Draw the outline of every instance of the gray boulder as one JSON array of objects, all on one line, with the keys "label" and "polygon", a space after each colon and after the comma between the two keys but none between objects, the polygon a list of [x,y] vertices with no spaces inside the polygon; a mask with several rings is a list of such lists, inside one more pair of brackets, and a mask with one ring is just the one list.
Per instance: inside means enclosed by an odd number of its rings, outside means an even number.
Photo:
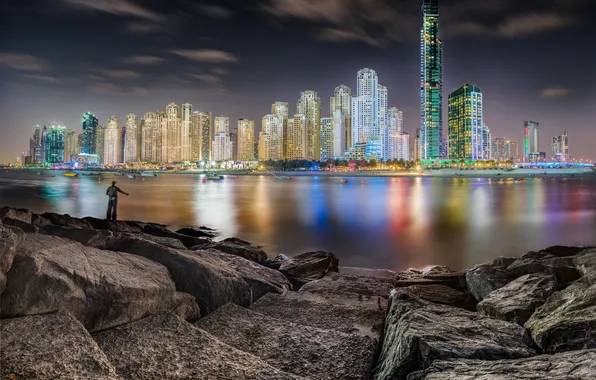
[{"label": "gray boulder", "polygon": [[32,223],[38,225],[45,225],[49,224],[63,226],[67,227],[82,228],[93,228],[93,225],[87,221],[83,219],[73,217],[67,214],[60,214],[47,212],[40,215],[36,218],[32,218]]},{"label": "gray boulder", "polygon": [[3,224],[6,226],[13,226],[18,228],[24,232],[34,233],[38,231],[39,229],[38,227],[31,224],[25,222],[19,219],[14,219],[9,217],[5,217],[3,220]]},{"label": "gray boulder", "polygon": [[513,277],[517,277],[528,274],[537,273],[543,273],[550,274],[556,277],[556,280],[559,286],[565,286],[581,277],[581,273],[575,266],[573,262],[573,257],[557,257],[550,255],[539,259],[535,258],[521,258],[510,265],[506,269],[507,272],[511,273]]},{"label": "gray boulder", "polygon": [[254,355],[241,351],[223,343],[210,334],[186,322],[172,314],[163,313],[93,335],[95,339],[116,369],[118,374],[127,379],[150,380],[160,380],[164,379],[179,380],[199,379],[204,380],[220,380],[224,379],[245,380],[300,380],[300,377],[286,373],[269,365]]},{"label": "gray boulder", "polygon": [[200,227],[190,227],[182,228],[176,231],[178,233],[194,237],[200,237],[213,238],[219,235],[217,231],[203,226]]},{"label": "gray boulder", "polygon": [[[69,311],[91,331],[97,331],[133,321],[164,310],[191,310],[190,315],[183,315],[184,319],[196,317],[198,313],[197,307],[192,305],[191,299],[179,296],[166,268],[152,261],[133,255],[96,249],[62,238],[37,234],[26,234],[7,276],[8,282],[7,287],[0,297],[2,306],[0,317],[5,318],[39,314],[62,310]],[[182,301],[188,304],[184,308],[178,303]]]},{"label": "gray boulder", "polygon": [[307,291],[312,293],[325,294],[351,293],[369,297],[378,297],[389,298],[389,294],[393,286],[393,280],[385,278],[360,276],[345,274],[341,274],[333,272],[329,272],[326,276],[320,279],[309,282],[300,288],[300,291]]},{"label": "gray boulder", "polygon": [[489,293],[504,286],[517,277],[518,277],[522,274],[517,275],[506,270],[506,267],[511,264],[509,261],[505,261],[501,260],[496,260],[490,263],[482,264],[476,266],[466,272],[465,276],[467,289],[478,301],[482,301]]},{"label": "gray boulder", "polygon": [[203,250],[208,249],[213,249],[232,255],[238,256],[259,263],[263,263],[267,258],[267,253],[260,247],[253,245],[249,242],[236,238],[228,238],[221,241],[215,242],[211,242],[198,246],[192,249],[199,249]]},{"label": "gray boulder", "polygon": [[202,314],[206,315],[223,305],[230,302],[244,306],[248,306],[253,300],[252,289],[237,271],[230,267],[228,263],[211,254],[198,251],[176,250],[146,240],[126,237],[108,242],[105,249],[115,249],[144,257],[161,264],[167,268],[178,290],[188,293],[194,296]]},{"label": "gray boulder", "polygon": [[[0,294],[3,292],[6,286],[6,273],[11,269],[15,255],[16,256],[18,248],[22,241],[24,236],[22,232],[16,232],[12,229],[2,225],[0,225]],[[0,304],[0,309],[2,308]]]},{"label": "gray boulder", "polygon": [[573,263],[578,270],[579,270],[582,275],[586,275],[590,272],[596,271],[596,248],[592,248],[584,250],[577,255],[573,259]]},{"label": "gray boulder", "polygon": [[190,236],[178,233],[156,224],[147,224],[143,226],[143,232],[147,234],[156,236],[160,237],[171,238],[181,241],[184,246],[188,248],[192,247],[201,246],[205,244],[210,242],[211,240],[207,238],[202,238]]},{"label": "gray boulder", "polygon": [[427,301],[451,306],[461,308],[472,311],[476,311],[476,306],[477,302],[471,294],[443,285],[435,284],[430,284],[428,285],[415,285],[399,288],[399,290],[420,298]]},{"label": "gray boulder", "polygon": [[291,259],[285,255],[280,253],[276,255],[273,259],[267,259],[260,263],[267,267],[275,270],[279,270],[283,262],[288,261]]},{"label": "gray boulder", "polygon": [[279,270],[286,275],[295,288],[299,289],[305,284],[312,281],[320,279],[330,272],[338,272],[338,268],[339,260],[332,252],[317,251],[315,252],[310,252],[298,255],[282,263]]},{"label": "gray boulder", "polygon": [[466,289],[466,283],[465,272],[455,272],[444,266],[427,266],[426,268],[420,269],[411,268],[396,274],[394,286],[398,288],[405,287],[423,285],[442,285],[450,287],[457,290],[462,290]]},{"label": "gray boulder", "polygon": [[31,224],[32,220],[31,221],[32,214],[26,209],[18,209],[7,207],[2,207],[0,210],[0,220],[4,220],[6,218],[16,219],[28,224]]},{"label": "gray boulder", "polygon": [[114,221],[110,220],[100,219],[92,217],[84,217],[83,219],[88,222],[92,225],[94,229],[104,230],[108,230],[113,232],[134,233],[142,232],[144,224],[141,225],[136,222],[128,221],[122,221],[118,220]]},{"label": "gray boulder", "polygon": [[23,379],[38,380],[71,379],[114,380],[120,379],[114,368],[81,323],[67,313],[59,312],[53,313],[0,320],[0,376],[4,379]]},{"label": "gray boulder", "polygon": [[542,306],[535,311],[525,324],[536,344],[546,353],[554,353],[563,351],[596,348],[596,271],[589,273],[563,290],[553,293]]},{"label": "gray boulder", "polygon": [[532,343],[525,329],[515,324],[490,318],[458,308],[424,301],[404,291],[398,290],[392,293],[385,326],[385,335],[375,375],[375,380],[404,379],[412,372],[425,369],[435,360],[457,359],[461,358],[491,360],[521,358],[537,354],[531,347]]},{"label": "gray boulder", "polygon": [[334,330],[346,333],[363,335],[372,338],[378,343],[381,338],[387,305],[387,300],[381,297],[372,297],[349,293],[333,294],[318,294],[305,291],[301,292],[285,292],[281,294],[269,293],[252,304],[250,308],[260,313],[277,319],[281,319],[321,329]]},{"label": "gray boulder", "polygon": [[336,331],[319,329],[287,321],[282,321],[229,303],[195,323],[198,327],[212,334],[225,343],[231,346],[259,357],[272,366],[284,371],[311,378],[345,380],[368,379],[373,366],[376,347],[374,340],[364,336],[347,334]]},{"label": "gray boulder", "polygon": [[40,225],[37,233],[64,238],[71,240],[90,246],[98,248],[102,248],[105,240],[113,237],[113,232],[106,230],[99,230],[91,228],[78,228],[55,225]]},{"label": "gray boulder", "polygon": [[291,290],[292,286],[286,277],[279,271],[268,268],[253,261],[237,256],[228,254],[212,249],[207,250],[193,251],[190,252],[202,255],[210,255],[215,257],[223,262],[227,263],[229,267],[234,269],[249,285],[251,289],[253,302],[269,292],[277,293],[281,293],[287,290]]},{"label": "gray boulder", "polygon": [[417,372],[408,376],[408,380],[451,380],[455,379],[462,380],[482,379],[491,380],[568,380],[591,379],[596,373],[596,350],[584,350],[567,352],[553,355],[541,355],[533,357],[520,359],[487,361],[462,359],[445,361],[436,361],[426,370]]},{"label": "gray boulder", "polygon": [[549,296],[557,290],[557,282],[555,276],[545,273],[537,273],[522,276],[512,281],[503,287],[495,290],[487,295],[477,306],[478,312],[491,317],[516,323],[523,326],[528,319],[536,309],[544,303]]}]

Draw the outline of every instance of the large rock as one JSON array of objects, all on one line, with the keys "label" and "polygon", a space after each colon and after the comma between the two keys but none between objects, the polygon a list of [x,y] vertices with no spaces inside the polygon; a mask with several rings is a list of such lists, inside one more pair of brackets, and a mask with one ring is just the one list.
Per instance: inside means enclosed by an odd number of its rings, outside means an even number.
[{"label": "large rock", "polygon": [[375,296],[378,297],[389,298],[390,291],[393,287],[393,280],[385,278],[361,276],[329,272],[326,276],[318,280],[309,282],[300,288],[300,291],[305,291],[322,294],[331,294],[348,293],[359,294],[363,296],[371,297]]},{"label": "large rock", "polygon": [[552,353],[564,351],[592,348],[596,348],[596,271],[592,271],[563,290],[556,292],[549,297],[544,304],[535,311],[525,324],[536,344],[547,353]]},{"label": "large rock", "polygon": [[331,330],[324,330],[276,319],[232,304],[228,304],[206,317],[198,321],[196,325],[212,334],[225,343],[261,358],[271,365],[284,371],[311,378],[336,380],[368,379],[373,366],[376,347],[374,340],[364,336],[347,334]]},{"label": "large rock", "polygon": [[540,380],[544,379],[555,380],[567,380],[592,379],[596,373],[596,350],[584,350],[580,351],[574,351],[553,355],[541,355],[529,358],[506,360],[485,361],[464,359],[444,361],[435,361],[427,370],[418,372],[409,376],[407,380],[470,380],[474,379],[499,380]]},{"label": "large rock", "polygon": [[77,379],[116,380],[121,378],[116,375],[115,369],[80,322],[67,313],[58,312],[47,314],[0,320],[0,376],[4,379],[28,379],[32,380]]},{"label": "large rock", "polygon": [[267,258],[267,253],[260,247],[253,245],[249,242],[233,237],[234,238],[229,238],[216,242],[210,242],[192,249],[213,249],[232,255],[239,256],[258,263],[263,263]]},{"label": "large rock", "polygon": [[16,256],[18,248],[23,239],[23,233],[16,233],[10,228],[0,225],[0,294],[3,292],[6,286],[6,274],[12,266],[15,255]]},{"label": "large rock", "polygon": [[504,264],[502,260],[496,260],[490,263],[478,265],[467,271],[465,277],[468,291],[479,301],[482,301],[489,293],[506,285],[511,281],[520,276],[507,271],[506,267],[511,264],[508,260]]},{"label": "large rock", "polygon": [[427,285],[416,285],[400,288],[400,291],[403,291],[427,301],[461,308],[472,311],[476,311],[476,305],[477,303],[474,297],[470,294],[444,285],[434,284],[429,284]]},{"label": "large rock", "polygon": [[519,358],[531,356],[536,353],[531,347],[532,343],[525,329],[515,324],[490,318],[458,308],[424,301],[404,291],[399,290],[392,292],[385,328],[385,336],[374,379],[381,380],[395,379],[399,380],[406,379],[408,374],[415,371],[425,369],[435,360],[456,359],[461,358],[491,360]]},{"label": "large rock", "polygon": [[586,275],[590,272],[596,271],[596,248],[590,248],[592,249],[587,249],[581,252],[573,258],[573,263],[578,270],[583,274],[581,275]]},{"label": "large rock", "polygon": [[33,224],[40,225],[45,225],[49,224],[63,226],[67,227],[82,228],[93,228],[93,225],[87,221],[83,219],[73,217],[67,214],[60,214],[47,212],[40,215],[32,219]]},{"label": "large rock", "polygon": [[3,220],[3,224],[6,226],[13,226],[18,228],[24,232],[26,232],[33,233],[38,232],[39,228],[36,226],[25,222],[19,219],[14,219],[9,217],[5,217]]},{"label": "large rock", "polygon": [[[37,234],[26,234],[8,274],[8,284],[0,299],[2,307],[0,314],[2,318],[39,314],[60,310],[69,311],[91,331],[97,331],[133,321],[164,310],[193,310],[191,315],[182,315],[186,318],[197,317],[197,308],[189,304],[190,300],[179,296],[166,268],[152,261],[133,255],[96,249],[62,238]],[[186,307],[180,308],[180,301],[187,303]]]},{"label": "large rock", "polygon": [[174,380],[188,380],[192,379],[211,380],[233,379],[238,380],[300,380],[297,376],[286,373],[267,364],[256,356],[243,352],[223,343],[210,334],[194,326],[171,314],[164,313],[94,335],[94,337],[120,375],[126,379],[153,380],[169,379]]},{"label": "large rock", "polygon": [[287,261],[283,262],[279,269],[283,273],[288,277],[296,289],[298,289],[308,282],[320,279],[330,272],[338,272],[338,259],[332,252],[317,251],[315,252],[308,252],[294,257]]},{"label": "large rock", "polygon": [[65,238],[71,240],[90,246],[98,248],[102,248],[103,244],[105,240],[113,237],[113,232],[106,230],[99,230],[91,228],[78,228],[55,225],[41,225],[38,231],[41,234]]},{"label": "large rock", "polygon": [[200,237],[213,238],[219,235],[217,231],[207,227],[201,226],[199,227],[188,227],[182,228],[176,231],[178,233],[194,237]]},{"label": "large rock", "polygon": [[31,224],[32,220],[31,219],[31,213],[26,209],[18,209],[7,207],[2,207],[0,210],[0,220],[4,220],[6,218],[16,219],[28,224]]},{"label": "large rock", "polygon": [[147,224],[143,226],[143,232],[147,234],[156,236],[176,239],[182,242],[187,248],[205,245],[211,241],[210,239],[206,238],[202,238],[190,236],[178,233],[156,224]]},{"label": "large rock", "polygon": [[229,302],[236,303],[243,306],[248,306],[253,300],[252,289],[237,271],[230,267],[228,263],[211,254],[198,251],[175,250],[146,240],[126,237],[108,242],[106,249],[115,249],[144,257],[164,265],[168,269],[177,289],[195,296],[202,314],[206,315],[221,306]]},{"label": "large rock", "polygon": [[487,295],[477,306],[477,310],[481,313],[491,317],[512,322],[523,325],[537,308],[543,304],[549,296],[557,290],[557,282],[555,276],[545,273],[536,273],[522,276],[512,281],[503,287],[495,290]]},{"label": "large rock", "polygon": [[521,258],[510,265],[506,269],[507,272],[512,273],[512,277],[519,277],[527,274],[542,273],[550,274],[556,277],[556,281],[560,286],[564,286],[576,280],[581,277],[581,273],[575,266],[573,262],[573,257],[558,257],[549,255],[539,259],[535,258]]},{"label": "large rock", "polygon": [[291,290],[292,286],[286,277],[279,271],[268,268],[253,261],[237,256],[228,254],[212,249],[191,252],[196,253],[202,256],[205,255],[211,255],[226,263],[238,273],[250,286],[252,294],[252,300],[254,301],[266,294],[270,292],[277,293],[281,293],[287,290]]},{"label": "large rock", "polygon": [[344,293],[338,294],[317,294],[309,292],[285,292],[281,294],[269,293],[251,305],[251,309],[272,317],[322,329],[334,330],[346,333],[363,335],[375,339],[378,343],[381,338],[387,305],[387,300],[380,297],[368,297],[357,294]]},{"label": "large rock", "polygon": [[138,222],[127,221],[98,219],[93,217],[85,217],[84,220],[88,222],[92,225],[94,229],[107,230],[114,232],[137,233],[142,232],[144,224],[138,224]]},{"label": "large rock", "polygon": [[394,286],[398,288],[405,287],[423,285],[442,285],[450,287],[457,290],[462,290],[466,289],[466,285],[465,272],[455,272],[444,266],[427,266],[426,268],[420,269],[411,268],[396,274]]},{"label": "large rock", "polygon": [[291,259],[285,255],[280,253],[276,255],[273,259],[268,259],[260,263],[263,265],[267,267],[275,270],[279,270],[283,262],[288,261]]}]

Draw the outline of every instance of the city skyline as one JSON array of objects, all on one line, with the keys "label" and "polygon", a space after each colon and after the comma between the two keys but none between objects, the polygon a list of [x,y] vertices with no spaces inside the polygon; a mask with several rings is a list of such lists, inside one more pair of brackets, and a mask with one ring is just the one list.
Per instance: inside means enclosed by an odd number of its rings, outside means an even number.
[{"label": "city skyline", "polygon": [[[132,35],[119,28],[110,31],[129,41],[152,41],[149,49],[134,45],[128,50],[102,43],[95,46],[105,57],[90,66],[74,67],[75,61],[66,65],[71,71],[59,71],[57,57],[47,50],[67,31],[58,24],[49,28],[43,39],[35,28],[19,34],[18,19],[25,13],[9,1],[1,5],[14,17],[6,27],[15,31],[14,38],[2,42],[0,58],[3,82],[1,112],[5,116],[0,123],[0,162],[9,162],[24,150],[35,124],[46,124],[48,120],[57,120],[71,129],[79,129],[80,114],[91,109],[103,125],[112,114],[122,120],[130,113],[141,115],[171,101],[193,103],[194,109],[228,116],[232,121],[242,118],[256,121],[255,140],[261,127],[260,121],[272,102],[279,101],[293,104],[300,91],[311,90],[317,92],[321,102],[322,116],[328,117],[329,100],[338,85],[347,84],[354,92],[353,73],[365,66],[375,69],[390,92],[390,105],[404,111],[404,129],[413,137],[420,123],[419,111],[420,47],[418,43],[421,20],[421,1],[406,1],[386,12],[410,18],[399,42],[389,25],[383,23],[385,31],[371,39],[364,27],[361,40],[342,41],[319,41],[304,30],[296,31],[287,24],[314,28],[311,14],[291,14],[285,1],[270,1],[266,10],[261,7],[243,7],[237,2],[221,2],[218,8],[212,3],[207,5],[227,11],[231,18],[214,18],[215,12],[196,12],[190,16],[205,21],[206,33],[219,37],[221,43],[193,40],[192,44],[211,48],[195,50],[194,60],[160,47],[159,39],[167,39],[171,46],[181,45],[181,37],[158,32],[149,36]],[[446,121],[446,95],[467,82],[483,89],[485,108],[484,117],[494,136],[523,142],[523,121],[536,119],[540,124],[540,150],[550,153],[550,139],[566,130],[571,133],[571,156],[593,160],[594,122],[596,103],[588,78],[579,81],[572,75],[590,64],[568,46],[564,41],[573,38],[574,43],[590,42],[590,31],[577,33],[587,27],[582,23],[541,23],[531,17],[526,20],[526,29],[503,29],[502,35],[482,34],[482,27],[487,22],[471,17],[479,8],[470,10],[472,1],[440,1],[441,27],[444,50],[443,116]],[[284,38],[299,39],[302,53],[325,49],[327,58],[288,64],[284,57],[280,62],[271,62],[231,42],[230,33],[222,30],[222,24],[243,28],[258,20],[269,20],[254,32],[260,35],[271,29]],[[73,1],[64,0],[64,13],[43,13],[43,4],[31,3],[32,18],[66,20],[84,14],[92,29],[96,22],[108,19],[123,23],[142,17],[137,14],[121,14],[119,8],[110,13],[102,0],[94,10]],[[537,5],[532,12],[570,20],[594,11],[593,6],[582,1],[552,2]],[[497,25],[507,26],[508,21],[530,15],[528,9],[507,1],[499,1],[501,8],[493,10]],[[83,47],[66,40],[60,51],[70,58]],[[337,9],[323,6],[333,1],[321,1],[322,15],[336,21]],[[164,74],[173,67],[181,68],[179,76],[163,82]],[[163,4],[152,9],[130,1],[121,1],[156,13]],[[556,48],[561,54],[543,54],[546,45]],[[19,104],[28,104],[27,113],[17,113]],[[197,74],[196,81],[185,84],[191,74]],[[457,32],[457,28],[470,27],[473,20],[475,28]],[[249,13],[253,18],[238,17],[242,11]],[[459,57],[474,48],[474,56]],[[371,6],[363,6],[366,14],[374,11]],[[292,48],[281,46],[280,51],[290,53]],[[530,56],[534,58],[530,66],[523,61]],[[570,59],[574,62],[574,70],[567,69]],[[275,18],[280,23],[279,27],[271,26]],[[172,8],[182,9],[176,0]],[[443,121],[443,139],[447,136]],[[155,88],[146,88],[149,81]],[[286,60],[295,59],[291,53]],[[78,29],[78,21],[71,25]]]}]

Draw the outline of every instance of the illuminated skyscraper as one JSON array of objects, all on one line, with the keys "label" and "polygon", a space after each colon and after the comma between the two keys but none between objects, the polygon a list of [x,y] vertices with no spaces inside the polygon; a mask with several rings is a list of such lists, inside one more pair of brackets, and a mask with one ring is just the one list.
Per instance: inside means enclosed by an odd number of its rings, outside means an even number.
[{"label": "illuminated skyscraper", "polygon": [[422,160],[436,159],[440,158],[440,149],[442,138],[442,129],[443,125],[442,114],[443,86],[443,60],[442,43],[439,37],[439,0],[423,0],[422,11],[423,19],[421,31],[421,116],[420,145],[420,155]]},{"label": "illuminated skyscraper", "polygon": [[569,139],[568,132],[564,132],[563,134],[552,137],[552,153],[553,159],[557,162],[566,162],[570,160],[569,151]]},{"label": "illuminated skyscraper", "polygon": [[285,132],[286,140],[286,159],[295,160],[306,159],[307,155],[308,137],[307,139],[308,121],[305,114],[295,114],[294,117],[287,122],[287,128]]},{"label": "illuminated skyscraper", "polygon": [[255,159],[254,154],[254,121],[245,119],[238,119],[238,134],[237,157],[237,161],[250,161]]},{"label": "illuminated skyscraper", "polygon": [[343,113],[340,109],[336,109],[334,113],[332,113],[333,121],[333,142],[332,157],[342,157],[347,150],[346,137],[347,139],[346,128],[346,124],[352,119],[344,117]]},{"label": "illuminated skyscraper", "polygon": [[45,136],[45,150],[44,148],[45,156],[45,162],[49,164],[54,164],[61,163],[65,162],[64,156],[66,131],[66,127],[58,125],[51,125],[47,131],[47,133]]},{"label": "illuminated skyscraper", "polygon": [[230,138],[229,117],[221,116],[215,118],[214,125],[214,139],[212,149],[212,160],[217,161],[231,160],[233,147]]},{"label": "illuminated skyscraper", "polygon": [[98,121],[97,117],[90,112],[88,112],[83,115],[82,120],[82,134],[81,149],[81,153],[88,154],[96,154],[97,135]]},{"label": "illuminated skyscraper", "polygon": [[307,155],[306,159],[318,161],[320,158],[320,135],[321,103],[320,99],[315,91],[308,90],[301,93],[301,96],[297,105],[297,113],[306,115],[307,123],[307,149],[306,151]]},{"label": "illuminated skyscraper", "polygon": [[124,149],[124,163],[133,163],[138,161],[137,150],[137,140],[138,134],[137,130],[138,126],[138,116],[134,114],[130,114],[126,116],[126,131]]},{"label": "illuminated skyscraper", "polygon": [[207,112],[203,112],[193,111],[191,118],[191,128],[190,132],[191,136],[191,159],[196,162],[201,161],[205,162],[210,161],[211,143],[212,136],[211,119],[211,114]]},{"label": "illuminated skyscraper", "polygon": [[148,112],[143,117],[141,135],[141,161],[153,163],[157,162],[157,146],[156,141],[160,132],[158,114],[155,112]]},{"label": "illuminated skyscraper", "polygon": [[337,86],[334,91],[334,96],[330,100],[330,115],[336,119],[336,111],[340,111],[343,119],[342,123],[344,127],[344,131],[345,135],[342,140],[343,140],[345,146],[341,147],[342,155],[352,144],[352,127],[351,129],[352,121],[352,95],[350,87],[343,85]]},{"label": "illuminated skyscraper", "polygon": [[[96,147],[97,163],[103,163],[103,162],[105,143],[104,137],[105,125],[99,125],[96,130]],[[83,135],[83,133],[80,134]]]},{"label": "illuminated skyscraper", "polygon": [[378,78],[375,71],[367,68],[358,71],[357,78],[357,94],[352,99],[352,145],[359,142],[365,142],[370,138],[374,136],[378,126]]},{"label": "illuminated skyscraper", "polygon": [[211,160],[211,143],[213,136],[212,116],[211,112],[201,112],[200,115],[200,161],[207,162]]},{"label": "illuminated skyscraper", "polygon": [[270,114],[263,117],[262,122],[262,129],[259,136],[259,160],[263,161],[272,160],[279,160],[283,158],[283,117],[271,114]]},{"label": "illuminated skyscraper", "polygon": [[539,123],[535,121],[524,121],[524,160],[527,162],[535,162],[539,160],[540,153],[539,146]]},{"label": "illuminated skyscraper", "polygon": [[104,131],[104,152],[103,163],[106,165],[114,165],[118,163],[118,161],[120,150],[120,131],[118,118],[115,115],[109,118],[106,129]]},{"label": "illuminated skyscraper", "polygon": [[486,159],[491,155],[485,152],[490,146],[490,141],[484,142],[488,137],[488,130],[483,122],[482,93],[478,87],[466,84],[450,94],[448,100],[448,120],[449,142],[449,158],[454,160],[469,159],[475,160]]},{"label": "illuminated skyscraper", "polygon": [[180,160],[181,144],[181,129],[180,110],[178,105],[174,103],[169,103],[166,107],[167,127],[166,162],[175,162]]},{"label": "illuminated skyscraper", "polygon": [[509,158],[505,153],[505,147],[507,140],[504,138],[496,137],[492,139],[492,158],[498,162],[501,162],[509,160]]},{"label": "illuminated skyscraper", "polygon": [[180,155],[179,160],[183,161],[187,161],[191,160],[191,125],[192,105],[189,103],[183,103],[182,106],[181,120],[180,141]]},{"label": "illuminated skyscraper", "polygon": [[384,147],[385,151],[383,156],[385,160],[390,159],[398,159],[409,160],[409,135],[404,133],[403,128],[403,112],[395,107],[388,108],[388,118],[389,128],[387,128],[386,139],[386,146]]},{"label": "illuminated skyscraper", "polygon": [[320,161],[326,161],[333,158],[333,145],[334,133],[333,129],[334,125],[334,119],[330,117],[326,118],[321,118],[320,123],[321,127],[320,134]]}]

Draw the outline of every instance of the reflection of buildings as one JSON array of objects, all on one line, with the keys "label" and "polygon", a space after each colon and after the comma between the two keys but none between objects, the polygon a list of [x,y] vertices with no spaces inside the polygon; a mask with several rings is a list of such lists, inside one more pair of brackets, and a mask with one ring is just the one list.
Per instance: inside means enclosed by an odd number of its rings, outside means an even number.
[{"label": "reflection of buildings", "polygon": [[539,161],[539,123],[534,121],[524,121],[524,160],[527,162],[534,162]]},{"label": "reflection of buildings", "polygon": [[552,151],[553,159],[557,162],[566,162],[570,160],[569,151],[569,137],[567,132],[564,132],[563,134],[552,137]]}]

